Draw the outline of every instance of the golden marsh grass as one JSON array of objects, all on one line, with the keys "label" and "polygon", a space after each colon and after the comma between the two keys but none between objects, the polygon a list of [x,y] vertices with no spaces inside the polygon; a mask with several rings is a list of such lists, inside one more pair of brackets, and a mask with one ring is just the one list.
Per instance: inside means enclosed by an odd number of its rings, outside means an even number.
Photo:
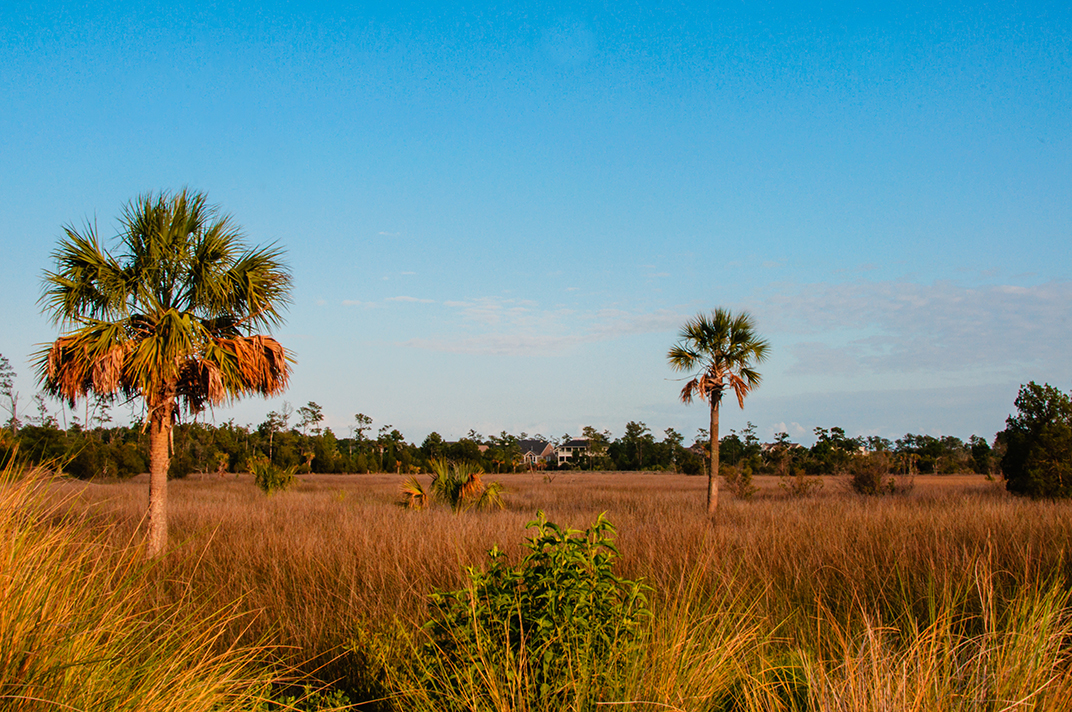
[{"label": "golden marsh grass", "polygon": [[[391,475],[303,476],[295,489],[266,498],[247,476],[208,476],[171,482],[170,508],[174,547],[161,584],[170,591],[190,591],[222,602],[239,600],[257,615],[252,625],[230,629],[237,640],[264,638],[287,648],[289,661],[364,696],[391,695],[390,648],[398,627],[412,627],[426,616],[426,595],[433,588],[461,588],[466,566],[481,566],[493,544],[516,556],[526,525],[538,509],[559,524],[584,529],[604,510],[618,529],[621,576],[645,579],[654,589],[655,618],[647,657],[630,672],[631,695],[678,709],[942,709],[938,697],[961,700],[946,709],[1002,709],[994,700],[1030,695],[1017,709],[1048,709],[1069,688],[1067,583],[1072,504],[1014,499],[980,475],[917,477],[909,494],[874,498],[856,496],[837,478],[828,478],[820,492],[804,499],[788,498],[773,478],[756,478],[760,490],[750,502],[726,498],[714,523],[704,515],[704,478],[660,473],[580,473],[492,475],[507,487],[503,511],[451,513],[447,508],[413,512],[398,506],[402,477]],[[105,528],[116,542],[130,539],[142,522],[147,484],[134,482],[60,485],[68,507]]]}]

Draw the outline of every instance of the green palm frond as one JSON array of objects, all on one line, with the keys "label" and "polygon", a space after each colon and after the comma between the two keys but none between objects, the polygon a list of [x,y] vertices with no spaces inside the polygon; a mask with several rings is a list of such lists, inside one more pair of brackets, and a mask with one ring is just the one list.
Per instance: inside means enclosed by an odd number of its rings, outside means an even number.
[{"label": "green palm frond", "polygon": [[451,465],[450,461],[442,457],[432,458],[429,463],[434,479],[442,477],[447,477],[450,475]]},{"label": "green palm frond", "polygon": [[254,327],[271,327],[281,322],[281,309],[289,304],[290,277],[282,268],[282,251],[279,247],[271,246],[264,249],[247,252],[239,257],[223,277],[229,285],[227,306],[229,311],[241,310],[248,315],[248,324]]},{"label": "green palm frond", "polygon": [[57,266],[57,272],[45,272],[46,293],[41,300],[55,323],[68,326],[93,318],[113,318],[122,314],[125,303],[123,267],[101,247],[94,228],[88,225],[82,234],[69,227],[65,228],[65,239],[60,248],[52,254]]},{"label": "green palm frond", "polygon": [[475,500],[472,506],[476,509],[489,509],[493,508],[504,509],[505,503],[502,494],[505,490],[503,485],[499,482],[491,482],[486,485]]}]

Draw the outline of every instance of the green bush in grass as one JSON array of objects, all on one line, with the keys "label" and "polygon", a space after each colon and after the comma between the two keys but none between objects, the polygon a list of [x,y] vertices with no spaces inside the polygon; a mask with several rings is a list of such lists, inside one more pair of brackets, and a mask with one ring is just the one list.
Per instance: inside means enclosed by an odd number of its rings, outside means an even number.
[{"label": "green bush in grass", "polygon": [[1015,403],[1017,413],[1008,417],[1005,430],[998,436],[1004,441],[1006,450],[1001,462],[1008,491],[1036,498],[1061,498],[1072,497],[1072,396],[1048,384],[1041,385],[1031,382],[1021,387]]},{"label": "green bush in grass", "polygon": [[468,569],[468,585],[462,590],[432,593],[433,618],[425,627],[429,638],[419,662],[418,678],[432,700],[445,709],[503,708],[504,700],[513,700],[508,708],[537,709],[585,708],[615,681],[624,664],[642,654],[641,636],[650,615],[645,584],[616,577],[612,570],[618,553],[611,538],[615,530],[602,514],[586,531],[568,530],[547,521],[542,512],[528,526],[536,531],[525,543],[527,554],[514,565],[495,547],[489,552],[490,562],[487,571]]},{"label": "green bush in grass", "polygon": [[288,489],[294,483],[296,467],[281,468],[265,457],[255,457],[249,459],[248,468],[253,475],[255,484],[268,495]]}]

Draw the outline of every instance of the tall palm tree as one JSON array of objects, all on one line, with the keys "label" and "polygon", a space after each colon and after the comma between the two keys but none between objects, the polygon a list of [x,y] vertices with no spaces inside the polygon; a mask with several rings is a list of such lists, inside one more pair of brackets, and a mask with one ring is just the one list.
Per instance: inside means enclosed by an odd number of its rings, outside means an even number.
[{"label": "tall palm tree", "polygon": [[707,505],[709,514],[714,514],[718,504],[719,408],[724,393],[728,388],[734,391],[741,409],[746,395],[759,385],[762,376],[752,367],[768,358],[769,343],[756,335],[752,317],[746,312],[734,315],[729,310],[718,308],[709,315],[701,314],[687,321],[680,331],[678,343],[669,350],[668,357],[669,363],[674,370],[694,373],[679,395],[684,403],[689,403],[697,396],[710,404],[710,466],[708,478]]},{"label": "tall palm tree", "polygon": [[92,225],[80,232],[68,226],[54,254],[56,269],[45,273],[41,304],[64,334],[38,352],[38,377],[47,392],[72,403],[83,396],[143,398],[150,435],[150,477],[147,549],[149,556],[162,554],[167,542],[166,500],[172,426],[183,410],[191,413],[249,394],[274,395],[284,390],[290,373],[289,354],[274,338],[252,333],[282,323],[281,311],[288,302],[291,278],[278,247],[249,248],[231,219],[207,203],[206,195],[185,190],[175,193],[145,194],[123,208],[115,252],[106,251]]}]

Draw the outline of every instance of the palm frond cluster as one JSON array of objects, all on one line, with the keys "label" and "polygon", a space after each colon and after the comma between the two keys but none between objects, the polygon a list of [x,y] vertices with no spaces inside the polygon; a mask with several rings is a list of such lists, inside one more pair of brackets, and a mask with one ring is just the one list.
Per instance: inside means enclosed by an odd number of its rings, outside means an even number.
[{"label": "palm frond cluster", "polygon": [[753,321],[748,313],[733,314],[726,309],[717,309],[709,315],[701,314],[685,323],[680,332],[680,342],[671,348],[668,357],[671,367],[678,371],[691,372],[699,371],[683,388],[680,399],[689,404],[696,396],[713,404],[719,404],[726,389],[734,391],[741,408],[748,393],[759,385],[762,376],[751,365],[765,360],[769,347],[768,342],[757,337]]},{"label": "palm frond cluster", "polygon": [[452,462],[442,458],[431,460],[432,479],[427,487],[415,477],[409,478],[402,486],[401,490],[405,505],[412,509],[424,509],[437,502],[447,504],[455,512],[471,509],[503,508],[504,502],[502,497],[503,487],[499,482],[486,483],[482,480],[483,468],[468,461]]},{"label": "palm frond cluster", "polygon": [[117,254],[104,248],[93,226],[80,232],[69,226],[54,256],[57,270],[46,273],[43,306],[66,332],[38,354],[38,371],[48,394],[72,401],[90,394],[146,398],[150,410],[175,401],[191,413],[248,394],[275,395],[285,390],[290,371],[286,350],[272,338],[250,332],[280,323],[291,280],[279,248],[246,248],[231,220],[207,204],[205,195],[183,191],[177,194],[146,195],[129,204],[123,212]]}]

